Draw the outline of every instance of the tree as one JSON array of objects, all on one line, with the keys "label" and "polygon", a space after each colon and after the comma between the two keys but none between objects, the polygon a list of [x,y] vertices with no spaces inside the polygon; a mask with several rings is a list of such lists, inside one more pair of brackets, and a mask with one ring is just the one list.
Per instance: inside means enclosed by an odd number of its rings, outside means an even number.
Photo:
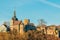
[{"label": "tree", "polygon": [[46,24],[47,22],[43,19],[39,19],[38,22],[39,24],[37,25],[41,26]]}]

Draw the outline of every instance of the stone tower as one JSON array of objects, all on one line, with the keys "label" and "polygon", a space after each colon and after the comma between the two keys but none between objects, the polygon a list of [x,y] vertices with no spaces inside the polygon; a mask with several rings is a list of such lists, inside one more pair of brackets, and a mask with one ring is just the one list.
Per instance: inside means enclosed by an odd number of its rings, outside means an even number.
[{"label": "stone tower", "polygon": [[10,22],[10,29],[13,30],[13,26],[15,21],[18,21],[18,18],[16,16],[16,11],[14,9],[14,14]]}]

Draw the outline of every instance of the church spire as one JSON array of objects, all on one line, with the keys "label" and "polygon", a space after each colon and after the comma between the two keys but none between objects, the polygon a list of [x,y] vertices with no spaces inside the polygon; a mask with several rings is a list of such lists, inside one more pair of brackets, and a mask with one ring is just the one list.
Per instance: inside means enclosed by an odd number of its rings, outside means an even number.
[{"label": "church spire", "polygon": [[14,17],[16,17],[16,11],[14,9]]},{"label": "church spire", "polygon": [[16,17],[16,11],[14,9],[14,14],[12,19],[14,20],[18,20]]}]

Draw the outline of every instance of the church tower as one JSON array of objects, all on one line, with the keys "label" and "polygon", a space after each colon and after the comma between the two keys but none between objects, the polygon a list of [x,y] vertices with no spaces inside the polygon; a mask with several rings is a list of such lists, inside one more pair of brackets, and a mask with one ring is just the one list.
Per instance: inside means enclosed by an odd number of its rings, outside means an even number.
[{"label": "church tower", "polygon": [[[14,9],[14,14],[10,22],[10,28],[12,32],[14,29],[18,31],[16,32],[20,32],[21,35],[23,35],[24,31],[23,32],[24,26],[24,25],[21,20],[20,22],[16,16],[16,11]],[[28,20],[27,21],[28,23]]]},{"label": "church tower", "polygon": [[10,29],[13,30],[13,26],[15,21],[18,21],[18,18],[16,16],[16,11],[14,9],[14,14],[10,22]]},{"label": "church tower", "polygon": [[16,16],[16,11],[14,9],[14,14],[12,18],[12,20],[17,21],[18,21],[18,18]]}]

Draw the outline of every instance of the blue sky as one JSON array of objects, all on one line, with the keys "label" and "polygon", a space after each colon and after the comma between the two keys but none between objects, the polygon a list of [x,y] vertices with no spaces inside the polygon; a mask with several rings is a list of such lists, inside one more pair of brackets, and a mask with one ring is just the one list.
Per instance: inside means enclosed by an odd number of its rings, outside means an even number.
[{"label": "blue sky", "polygon": [[40,19],[44,19],[47,23],[47,25],[55,24],[58,25],[60,24],[60,0],[0,0],[0,25],[5,21],[10,21],[13,15],[14,8],[16,10],[16,14],[18,19],[20,20],[24,20],[26,18],[31,19],[29,20],[35,24],[38,24],[38,21],[36,20]]}]

